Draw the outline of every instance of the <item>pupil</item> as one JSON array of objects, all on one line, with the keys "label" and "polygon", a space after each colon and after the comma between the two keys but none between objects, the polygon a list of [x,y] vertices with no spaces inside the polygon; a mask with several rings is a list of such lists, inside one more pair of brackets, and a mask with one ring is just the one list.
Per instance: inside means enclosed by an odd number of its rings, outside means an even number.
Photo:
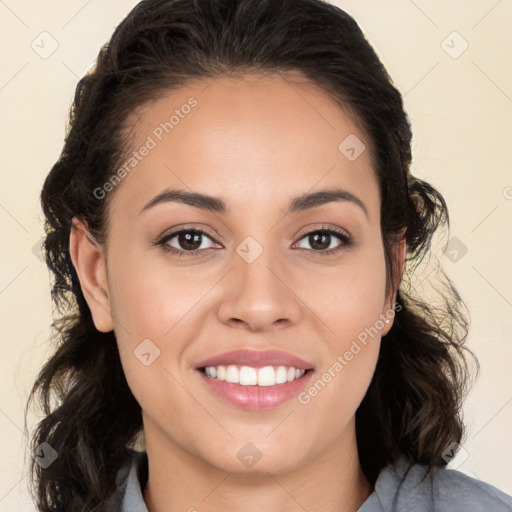
[{"label": "pupil", "polygon": [[329,247],[330,243],[330,234],[322,233],[315,233],[317,234],[310,235],[310,243],[312,248],[323,249],[325,249]]},{"label": "pupil", "polygon": [[185,249],[195,250],[201,245],[200,243],[201,233],[193,232],[184,232],[179,234],[179,242],[181,246]]}]

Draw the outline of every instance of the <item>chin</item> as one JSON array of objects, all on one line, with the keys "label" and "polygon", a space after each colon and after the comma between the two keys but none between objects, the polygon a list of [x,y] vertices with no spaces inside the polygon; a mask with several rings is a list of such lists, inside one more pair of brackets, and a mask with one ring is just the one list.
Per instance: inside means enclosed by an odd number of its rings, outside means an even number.
[{"label": "chin", "polygon": [[240,440],[230,440],[228,444],[216,445],[223,450],[221,452],[210,452],[204,460],[220,470],[231,473],[258,476],[264,476],[270,473],[274,474],[285,473],[296,468],[300,461],[300,455],[295,448],[293,450],[291,446],[287,447],[280,443],[269,442],[269,439],[265,439],[265,434],[258,438],[252,437],[253,442],[246,439]]}]

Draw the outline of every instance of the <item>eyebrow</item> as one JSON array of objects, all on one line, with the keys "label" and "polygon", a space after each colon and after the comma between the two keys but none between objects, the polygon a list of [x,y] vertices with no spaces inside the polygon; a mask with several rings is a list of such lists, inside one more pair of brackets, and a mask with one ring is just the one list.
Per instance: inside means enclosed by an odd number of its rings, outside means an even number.
[{"label": "eyebrow", "polygon": [[[157,205],[172,202],[176,202],[185,204],[215,213],[224,214],[229,213],[229,209],[226,203],[220,198],[196,192],[189,192],[177,189],[166,189],[152,199],[143,207],[139,213],[141,213]],[[362,209],[368,217],[368,212],[364,203],[355,195],[341,188],[331,188],[310,193],[306,193],[296,197],[291,200],[287,209],[282,212],[287,215],[307,210],[324,205],[331,202],[342,201],[353,203]]]}]

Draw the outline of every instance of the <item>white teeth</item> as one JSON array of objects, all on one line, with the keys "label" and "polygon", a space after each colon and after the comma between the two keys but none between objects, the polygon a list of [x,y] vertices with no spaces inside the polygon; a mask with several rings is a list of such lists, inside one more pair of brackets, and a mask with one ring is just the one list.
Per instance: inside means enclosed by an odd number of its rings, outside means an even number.
[{"label": "white teeth", "polygon": [[266,366],[258,369],[258,386],[271,386],[275,385],[275,369],[271,366]]},{"label": "white teeth", "polygon": [[224,366],[220,366],[216,367],[217,374],[216,378],[220,380],[225,380],[226,370]]},{"label": "white teeth", "polygon": [[287,382],[287,371],[286,367],[280,365],[277,369],[275,379],[276,384],[284,383]]},{"label": "white teeth", "polygon": [[242,366],[239,372],[239,383],[242,385],[258,385],[258,373],[256,369],[246,366]]},{"label": "white teeth", "polygon": [[229,365],[226,369],[225,380],[228,382],[235,383],[239,383],[240,377],[240,373],[237,367],[233,365]]},{"label": "white teeth", "polygon": [[303,376],[305,371],[293,367],[277,366],[279,367],[268,366],[257,368],[246,366],[227,365],[229,366],[211,366],[205,368],[205,374],[210,377],[245,386],[255,385],[262,386],[270,386],[290,382]]}]

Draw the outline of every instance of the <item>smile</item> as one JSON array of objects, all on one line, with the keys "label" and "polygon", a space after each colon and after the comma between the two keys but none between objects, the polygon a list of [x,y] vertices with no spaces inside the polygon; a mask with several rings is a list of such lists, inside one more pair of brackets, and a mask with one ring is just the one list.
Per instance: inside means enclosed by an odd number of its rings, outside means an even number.
[{"label": "smile", "polygon": [[197,374],[199,375],[204,386],[213,397],[239,409],[258,411],[280,407],[293,399],[307,388],[315,371],[311,369],[298,369],[294,367],[278,366],[266,366],[258,368],[246,366],[226,365],[198,368]]},{"label": "smile", "polygon": [[218,365],[220,366],[209,366],[204,368],[204,373],[209,377],[219,380],[243,386],[253,386],[268,387],[291,382],[302,377],[307,371],[303,369],[298,369],[294,367],[281,366],[266,366],[258,368],[247,366],[228,365],[228,366]]}]

